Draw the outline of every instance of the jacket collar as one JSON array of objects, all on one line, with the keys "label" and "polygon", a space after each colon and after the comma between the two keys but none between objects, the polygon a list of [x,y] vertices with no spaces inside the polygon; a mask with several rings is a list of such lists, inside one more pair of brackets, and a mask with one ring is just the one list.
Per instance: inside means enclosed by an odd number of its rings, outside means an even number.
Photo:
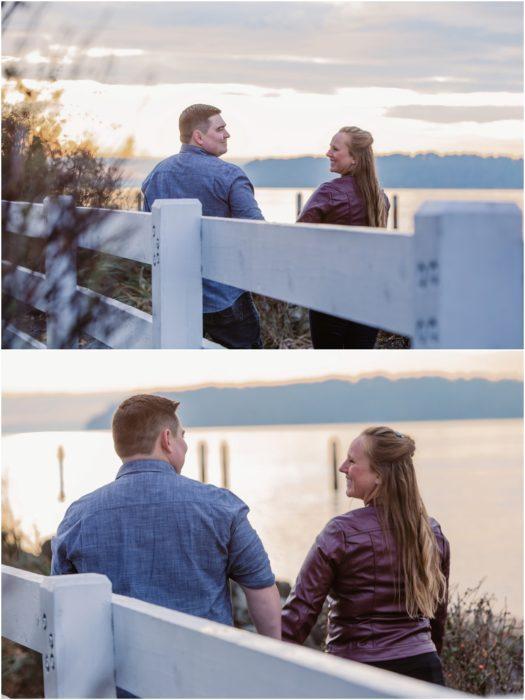
[{"label": "jacket collar", "polygon": [[191,144],[182,144],[181,146],[180,153],[185,153],[190,152],[188,153],[202,154],[207,156],[216,157],[202,148]]},{"label": "jacket collar", "polygon": [[179,476],[178,475],[174,468],[167,462],[159,460],[150,459],[146,460],[135,460],[124,463],[119,470],[115,479],[131,474],[149,472],[159,472],[175,476]]}]

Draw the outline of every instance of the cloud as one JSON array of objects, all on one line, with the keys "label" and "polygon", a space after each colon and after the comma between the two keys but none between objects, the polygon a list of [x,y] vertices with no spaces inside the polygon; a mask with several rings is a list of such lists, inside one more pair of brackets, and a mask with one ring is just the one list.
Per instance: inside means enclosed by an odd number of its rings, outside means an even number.
[{"label": "cloud", "polygon": [[507,120],[523,120],[523,108],[518,106],[474,106],[405,105],[396,106],[386,110],[384,117],[418,120],[433,123],[452,123],[467,122],[486,123]]},{"label": "cloud", "polygon": [[[347,2],[343,3],[253,2],[42,3],[47,7],[39,20],[39,31],[23,29],[30,19],[30,13],[17,12],[4,35],[4,51],[17,58],[34,51],[43,57],[50,56],[50,44],[63,43],[63,36],[87,50],[92,46],[105,47],[104,53],[86,55],[84,50],[70,69],[73,76],[117,84],[233,83],[259,86],[268,89],[283,89],[330,94],[347,87],[401,87],[429,93],[521,92],[523,84],[522,58],[523,10],[521,3],[499,2]],[[42,78],[42,66],[25,62],[18,65],[27,77]],[[25,40],[25,50],[16,49]],[[61,77],[68,77],[63,66]]]}]

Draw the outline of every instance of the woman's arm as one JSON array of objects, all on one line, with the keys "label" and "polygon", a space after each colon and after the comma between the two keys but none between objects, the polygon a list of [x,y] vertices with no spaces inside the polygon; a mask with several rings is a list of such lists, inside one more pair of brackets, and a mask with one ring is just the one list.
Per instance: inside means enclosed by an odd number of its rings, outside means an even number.
[{"label": "woman's arm", "polygon": [[445,596],[443,602],[439,604],[434,618],[430,620],[431,628],[431,636],[436,648],[438,654],[441,654],[447,616],[449,582],[450,560],[450,547],[447,539],[443,535],[443,554],[441,566],[442,572],[445,577]]},{"label": "woman's arm", "polygon": [[330,183],[324,183],[313,193],[306,203],[297,219],[297,223],[323,223],[328,212],[332,206],[331,190]]},{"label": "woman's arm", "polygon": [[315,623],[335,579],[338,564],[342,557],[344,549],[344,534],[336,528],[333,523],[329,523],[319,536],[309,552],[302,566],[293,589],[283,609],[282,616],[282,640],[303,644]]}]

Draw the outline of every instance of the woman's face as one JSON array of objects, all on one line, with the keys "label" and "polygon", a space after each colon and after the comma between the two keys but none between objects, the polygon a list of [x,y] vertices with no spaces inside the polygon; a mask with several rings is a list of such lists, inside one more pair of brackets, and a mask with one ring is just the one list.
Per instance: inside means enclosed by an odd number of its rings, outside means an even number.
[{"label": "woman's face", "polygon": [[356,163],[355,158],[349,153],[349,135],[339,131],[332,139],[328,150],[326,154],[330,161],[330,171],[343,175],[349,172],[352,166]]},{"label": "woman's face", "polygon": [[359,436],[351,443],[347,457],[338,470],[346,475],[346,496],[362,499],[366,503],[370,500],[370,496],[379,483],[380,479],[378,474],[372,468],[364,448],[364,440],[363,436]]}]

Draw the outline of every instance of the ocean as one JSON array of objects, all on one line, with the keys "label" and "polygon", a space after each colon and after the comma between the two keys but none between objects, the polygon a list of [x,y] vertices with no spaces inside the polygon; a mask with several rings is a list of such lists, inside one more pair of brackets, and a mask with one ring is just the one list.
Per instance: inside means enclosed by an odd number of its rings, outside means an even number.
[{"label": "ocean", "polygon": [[[451,583],[461,591],[482,582],[482,590],[494,595],[498,608],[506,605],[515,616],[523,616],[523,429],[521,420],[426,421],[395,424],[398,429],[414,436],[417,445],[416,464],[421,491],[429,513],[438,520],[452,544]],[[205,441],[208,448],[208,482],[222,486],[220,459],[221,443],[227,443],[229,455],[229,487],[249,504],[251,521],[264,542],[277,577],[293,582],[304,558],[316,535],[330,518],[353,508],[362,507],[362,502],[346,498],[343,475],[338,475],[338,490],[334,491],[330,446],[332,439],[339,445],[339,463],[350,441],[364,426],[360,424],[335,424],[331,425],[188,429],[189,448],[183,474],[191,478],[199,478],[198,444]],[[114,453],[110,431],[18,433],[2,438],[4,492],[15,517],[29,540],[45,539],[53,534],[67,507],[73,500],[113,479],[120,465]],[[58,500],[60,485],[57,451],[60,444],[64,450],[64,503]]]}]

